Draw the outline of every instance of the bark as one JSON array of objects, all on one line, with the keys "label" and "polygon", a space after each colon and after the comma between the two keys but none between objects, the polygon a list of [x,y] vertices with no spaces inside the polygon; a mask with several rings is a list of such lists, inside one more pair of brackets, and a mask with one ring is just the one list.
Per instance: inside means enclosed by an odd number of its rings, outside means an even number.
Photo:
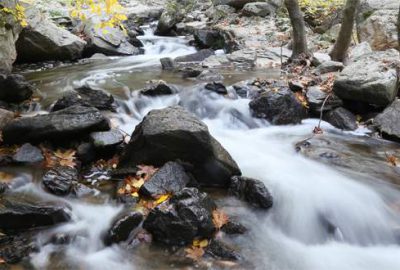
[{"label": "bark", "polygon": [[291,58],[296,59],[303,55],[310,55],[307,46],[306,33],[305,28],[305,24],[302,11],[301,12],[298,0],[285,0],[285,5],[288,11],[291,23],[293,30],[293,50]]},{"label": "bark", "polygon": [[347,0],[345,7],[343,11],[343,16],[341,28],[337,39],[335,43],[334,47],[330,53],[332,60],[341,62],[345,59],[346,55],[351,43],[352,35],[355,21],[356,13],[357,8],[361,0]]}]

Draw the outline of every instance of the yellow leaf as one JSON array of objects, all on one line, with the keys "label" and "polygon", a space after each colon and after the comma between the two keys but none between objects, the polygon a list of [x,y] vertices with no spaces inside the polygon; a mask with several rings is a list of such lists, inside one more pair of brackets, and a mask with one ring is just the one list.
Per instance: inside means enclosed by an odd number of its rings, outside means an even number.
[{"label": "yellow leaf", "polygon": [[207,239],[202,239],[204,240],[194,240],[192,244],[192,246],[197,247],[203,248],[207,247],[209,243]]},{"label": "yellow leaf", "polygon": [[158,205],[169,199],[171,196],[170,194],[166,194],[162,195],[157,199],[155,203],[157,204],[155,205]]}]

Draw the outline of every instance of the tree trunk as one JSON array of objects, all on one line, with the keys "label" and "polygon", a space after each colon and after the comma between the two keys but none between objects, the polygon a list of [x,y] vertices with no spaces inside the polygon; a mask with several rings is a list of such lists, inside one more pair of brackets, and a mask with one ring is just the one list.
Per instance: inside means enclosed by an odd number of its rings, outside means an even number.
[{"label": "tree trunk", "polygon": [[301,10],[299,5],[298,0],[285,0],[285,5],[288,11],[291,23],[293,30],[293,36],[292,40],[293,46],[293,50],[291,58],[294,59],[298,58],[302,55],[308,55],[310,54],[307,47],[305,24]]},{"label": "tree trunk", "polygon": [[347,0],[345,7],[343,11],[343,16],[342,23],[338,37],[335,43],[334,47],[330,53],[332,60],[337,61],[343,62],[346,56],[349,47],[350,47],[355,19],[356,13],[357,8],[361,0]]}]

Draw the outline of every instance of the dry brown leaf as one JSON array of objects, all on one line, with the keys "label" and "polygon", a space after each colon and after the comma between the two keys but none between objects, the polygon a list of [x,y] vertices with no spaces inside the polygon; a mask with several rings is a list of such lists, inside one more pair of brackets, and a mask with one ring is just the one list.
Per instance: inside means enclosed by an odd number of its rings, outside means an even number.
[{"label": "dry brown leaf", "polygon": [[216,228],[219,229],[223,227],[224,225],[228,223],[229,219],[229,217],[221,210],[217,210],[219,209],[212,211],[213,221],[213,222]]},{"label": "dry brown leaf", "polygon": [[186,257],[190,258],[195,261],[197,261],[201,259],[205,253],[204,249],[200,247],[196,247],[192,246],[191,248],[187,248],[185,249],[186,255]]},{"label": "dry brown leaf", "polygon": [[143,176],[144,174],[144,180],[146,181],[152,177],[158,169],[153,166],[145,165],[139,165],[136,167],[140,170],[137,171],[137,176]]},{"label": "dry brown leaf", "polygon": [[398,162],[398,158],[396,156],[387,154],[388,153],[384,153],[386,154],[387,162],[393,166],[397,166]]}]

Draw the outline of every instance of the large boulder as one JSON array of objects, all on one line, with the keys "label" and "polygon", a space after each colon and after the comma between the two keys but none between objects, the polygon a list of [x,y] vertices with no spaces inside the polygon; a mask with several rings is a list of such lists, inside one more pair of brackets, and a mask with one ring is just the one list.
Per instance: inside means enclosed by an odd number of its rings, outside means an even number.
[{"label": "large boulder", "polygon": [[22,75],[18,75],[14,74],[10,75],[0,75],[0,100],[8,102],[21,102],[28,99],[32,96],[34,88]]},{"label": "large boulder", "polygon": [[13,112],[3,109],[0,108],[0,130],[2,130],[5,125],[6,125],[13,120],[15,116],[14,112]]},{"label": "large boulder", "polygon": [[137,229],[143,220],[143,214],[139,212],[124,211],[116,217],[112,223],[111,227],[105,237],[104,241],[108,245],[115,243],[120,243],[120,242],[128,240],[132,232]]},{"label": "large boulder", "polygon": [[337,77],[334,83],[333,90],[336,95],[343,99],[357,101],[381,106],[385,106],[391,103],[397,95],[399,78],[395,65],[393,63],[399,59],[400,55],[398,51],[392,49],[384,52],[376,52],[364,55],[358,58],[347,66],[344,69]]},{"label": "large boulder", "polygon": [[114,27],[98,27],[99,21],[95,18],[94,18],[85,22],[83,29],[88,41],[87,47],[85,51],[85,55],[90,56],[96,53],[101,53],[110,56],[138,55],[141,52],[139,48],[134,47],[129,41],[128,38],[121,29]]},{"label": "large boulder", "polygon": [[183,16],[177,12],[172,10],[171,10],[166,9],[162,14],[158,22],[155,34],[159,35],[166,36],[171,34],[171,30],[173,30],[178,23],[183,19]]},{"label": "large boulder", "polygon": [[201,192],[195,188],[186,188],[179,193],[175,195],[167,202],[153,209],[149,214],[143,225],[144,228],[151,233],[155,241],[172,245],[183,245],[190,244],[196,238],[208,238],[212,237],[216,230],[213,222],[212,213],[216,208],[215,203],[209,198],[207,194]]},{"label": "large boulder", "polygon": [[338,107],[331,111],[327,112],[324,116],[324,120],[328,122],[334,126],[342,130],[348,130],[352,131],[357,129],[358,127],[356,116],[353,113],[342,107]]},{"label": "large boulder", "polygon": [[367,41],[371,46],[375,50],[386,50],[392,48],[396,48],[400,49],[399,47],[397,27],[397,20],[399,11],[397,10],[380,10],[376,11],[362,23],[359,27],[359,36],[361,41]]},{"label": "large boulder", "polygon": [[227,186],[230,181],[230,177],[237,174],[240,174],[240,170],[235,162],[226,150],[222,147],[220,143],[211,136],[206,125],[195,116],[179,106],[175,106],[159,110],[152,110],[136,128],[132,135],[131,141],[125,150],[120,163],[120,169],[128,169],[140,164],[145,164],[162,165],[169,161],[173,161],[178,159],[190,163],[194,166],[193,173],[196,178],[202,185],[209,186]]},{"label": "large boulder", "polygon": [[307,112],[306,108],[302,105],[301,101],[297,99],[295,94],[287,88],[283,87],[277,91],[270,90],[263,93],[252,101],[251,101],[249,105],[253,116],[259,118],[263,118],[267,120],[272,124],[277,125],[297,124],[301,123],[301,120],[305,118]]},{"label": "large boulder", "polygon": [[0,198],[0,229],[7,231],[8,230],[25,230],[40,227],[49,226],[68,221],[70,220],[70,216],[69,211],[65,205],[54,205],[48,202],[32,203],[34,202],[13,198]]},{"label": "large boulder", "polygon": [[18,61],[25,62],[36,62],[48,60],[74,60],[80,58],[85,47],[86,42],[68,31],[55,25],[52,21],[44,18],[37,9],[32,6],[27,7],[25,12],[28,24],[22,31],[16,45],[18,57]]},{"label": "large boulder", "polygon": [[257,0],[212,0],[213,4],[216,6],[223,5],[227,5],[238,9],[242,8],[247,4],[253,2],[257,2]]},{"label": "large boulder", "polygon": [[6,144],[10,144],[28,142],[36,142],[46,140],[74,139],[80,135],[87,135],[94,131],[104,131],[110,129],[108,121],[97,109],[91,107],[73,106],[72,107],[45,115],[39,115],[32,117],[25,117],[14,120],[5,126],[3,130],[3,139]]},{"label": "large boulder", "polygon": [[400,124],[399,126],[400,120],[400,100],[396,99],[395,101],[380,114],[375,118],[374,123],[376,124],[380,131],[386,135],[396,138],[398,140],[400,140]]},{"label": "large boulder", "polygon": [[[15,43],[17,40],[22,27],[14,18],[11,14],[8,14],[3,11],[0,11],[0,49],[0,73],[11,73],[13,64],[17,57],[17,53],[15,47]],[[14,11],[16,1],[12,0],[3,0],[0,4],[0,10],[3,8],[8,8]]]}]

